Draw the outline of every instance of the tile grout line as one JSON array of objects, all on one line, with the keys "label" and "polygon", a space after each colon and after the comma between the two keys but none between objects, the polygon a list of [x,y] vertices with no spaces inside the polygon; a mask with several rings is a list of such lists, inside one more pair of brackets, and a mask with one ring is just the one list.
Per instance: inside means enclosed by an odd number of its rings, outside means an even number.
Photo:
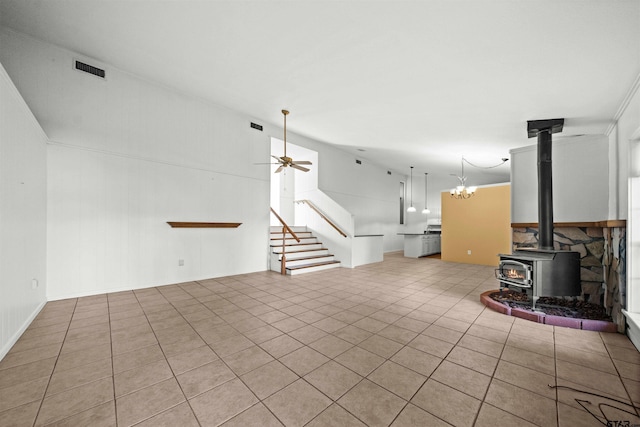
[{"label": "tile grout line", "polygon": [[[118,410],[117,399],[134,393],[150,386],[145,387],[141,389],[132,391],[121,396],[116,397],[115,372],[113,370],[113,380],[114,402],[116,421],[116,426],[118,423]],[[144,316],[148,326],[150,327],[156,340],[156,344],[159,348],[159,343],[147,316],[135,290],[131,290],[132,295],[135,299]],[[117,355],[119,356],[139,350],[139,349],[153,346],[155,344],[151,344],[124,352]],[[111,340],[112,356],[112,370],[113,368],[113,360],[116,356],[113,351],[113,340]],[[159,414],[153,414],[151,416],[136,422],[136,424],[147,420]],[[157,289],[157,287],[153,287],[149,288],[145,288],[145,290],[153,289]],[[136,368],[132,368],[119,373],[127,372]],[[109,308],[109,318],[111,318],[110,306]],[[160,413],[168,410],[172,408],[167,408]],[[153,383],[152,386],[159,383]],[[111,331],[111,324],[110,329]]]},{"label": "tile grout line", "polygon": [[[167,302],[172,305],[172,306],[189,325],[193,330],[203,341],[207,347],[211,349],[211,350],[225,366],[228,369],[232,372],[235,377],[234,379],[237,379],[253,394],[258,401],[258,403],[262,404],[271,412],[267,406],[262,403],[262,401],[247,385],[231,368],[215,350],[208,344],[206,340],[204,340],[200,334],[191,324],[188,319],[186,319],[182,313],[171,301],[167,299]],[[191,405],[190,401],[185,394],[182,386],[178,380],[176,375],[168,360],[164,351],[161,346],[160,346],[166,361],[174,376],[185,398],[185,400],[189,406],[199,424],[202,425],[201,421],[198,418],[196,413]],[[198,301],[198,303],[205,307],[215,315],[219,317],[214,311],[201,302],[198,298],[194,296],[184,289],[179,285],[183,290],[185,292]],[[224,382],[216,386],[197,395],[191,398],[194,398],[208,392],[233,380],[233,378],[229,380]],[[245,411],[256,405],[256,404],[252,405],[248,408],[226,420],[222,421],[225,423],[234,418],[240,415]],[[225,319],[221,318],[227,326],[229,326],[235,330],[241,335],[244,336],[244,334],[233,327],[232,324],[228,323]],[[227,299],[223,297],[223,298],[227,303],[238,306]],[[256,346],[258,346],[256,343],[251,342]],[[243,309],[239,307],[240,310],[245,310]],[[216,292],[211,291],[214,293]],[[155,330],[154,333],[155,336]],[[205,287],[207,286],[202,286]],[[152,329],[153,331],[153,326]],[[278,359],[273,359],[276,360]],[[193,368],[196,369],[198,368]]]},{"label": "tile grout line", "polygon": [[[240,412],[225,420],[220,424],[223,424],[239,416],[248,410],[259,404],[265,407],[275,418],[279,420],[275,414],[268,408],[268,406],[263,403],[262,399],[260,399],[242,379],[240,375],[236,374],[231,368],[213,348],[211,348],[209,344],[201,337],[199,332],[195,330],[191,324],[188,319],[184,318],[184,316],[181,312],[180,314],[191,327],[194,331],[203,341],[219,359],[234,375],[236,377],[233,379],[238,379],[254,396],[258,402],[254,404]],[[187,291],[186,292],[204,306],[215,315],[218,316],[215,312],[205,305],[196,297],[191,294]],[[201,421],[198,418],[196,413],[193,409],[188,398],[187,401],[199,425],[202,425]],[[194,397],[194,398],[212,390],[233,380],[228,380],[221,384],[219,384],[215,387],[200,394]],[[239,331],[226,321],[227,320],[222,319],[226,324],[236,330],[240,335],[244,336],[244,334]],[[178,382],[176,376],[176,381],[177,381],[182,391],[182,385]],[[255,346],[259,346],[252,341]],[[173,368],[170,367],[173,373]],[[245,309],[239,308],[243,311]],[[228,300],[225,298],[226,302]]]},{"label": "tile grout line", "polygon": [[109,324],[109,336],[110,340],[111,360],[112,384],[113,391],[114,413],[115,423],[116,427],[118,427],[118,406],[116,396],[115,374],[114,365],[114,360],[113,339],[112,335],[111,314],[111,306],[110,301],[109,294],[107,294],[107,304]]},{"label": "tile grout line", "polygon": [[614,358],[605,342],[602,337],[602,333],[600,331],[599,336],[602,341],[604,346],[617,374],[622,386],[624,389],[626,394],[629,399],[630,405],[633,409],[638,417],[640,419],[640,405],[636,406],[636,405],[624,381],[621,373],[618,367],[613,360],[619,360]]},{"label": "tile grout line", "polygon": [[[462,282],[452,283],[447,283],[446,285],[438,286],[436,282],[427,286],[421,286],[418,288],[412,288],[411,285],[416,285],[421,283],[419,278],[418,280],[416,275],[407,276],[408,278],[393,282],[394,288],[397,284],[397,289],[401,292],[398,294],[403,296],[402,297],[392,302],[386,296],[391,294],[382,283],[375,282],[375,286],[372,288],[375,295],[372,295],[368,301],[358,301],[357,295],[362,297],[368,292],[364,288],[364,284],[365,280],[363,275],[358,275],[356,278],[357,287],[355,289],[351,288],[347,289],[345,285],[336,283],[332,276],[329,277],[329,287],[324,287],[325,290],[321,296],[314,293],[319,292],[319,284],[310,279],[304,283],[304,289],[300,289],[300,287],[293,289],[288,288],[287,285],[294,284],[293,282],[289,283],[265,280],[262,276],[258,280],[254,281],[247,279],[245,281],[244,274],[234,278],[234,282],[228,281],[224,283],[220,282],[216,282],[216,286],[221,286],[220,290],[221,294],[226,294],[225,297],[221,297],[227,304],[231,304],[239,310],[245,311],[251,314],[255,318],[259,318],[248,310],[252,307],[247,306],[242,298],[250,298],[256,302],[267,305],[257,297],[249,296],[258,292],[264,292],[278,299],[275,301],[286,301],[292,304],[287,306],[288,307],[298,306],[306,309],[305,313],[309,311],[315,311],[315,308],[304,305],[307,302],[314,301],[318,301],[326,296],[330,296],[337,295],[341,292],[349,292],[349,289],[356,293],[348,293],[354,297],[353,302],[355,304],[348,308],[336,306],[342,310],[338,313],[350,310],[349,309],[363,304],[369,307],[375,308],[377,310],[361,318],[370,318],[385,323],[385,328],[395,324],[398,320],[405,318],[409,319],[408,314],[418,311],[418,309],[413,307],[410,305],[406,308],[414,308],[411,312],[405,313],[398,319],[391,323],[388,323],[388,320],[379,320],[375,317],[371,317],[375,314],[384,310],[385,312],[391,305],[397,305],[399,301],[420,301],[420,298],[412,299],[413,296],[417,296],[419,294],[422,299],[425,295],[425,290],[429,288],[439,293],[431,295],[431,299],[426,300],[422,304],[426,304],[434,298],[445,298],[440,302],[444,303],[450,298],[455,298],[456,302],[452,305],[447,307],[447,311],[444,313],[439,315],[434,322],[429,322],[427,327],[422,329],[422,331],[416,334],[416,336],[407,343],[399,342],[402,346],[394,353],[388,357],[384,356],[384,359],[381,365],[391,360],[391,358],[400,351],[409,346],[409,343],[417,337],[422,335],[425,330],[444,317],[449,317],[444,315],[459,304],[466,301],[468,296],[472,294],[476,289],[481,287],[484,285],[480,284],[470,291],[466,292],[465,287],[455,290],[452,289],[459,286]],[[425,383],[431,378],[434,373],[446,358],[455,348],[460,347],[460,341],[469,334],[469,329],[478,321],[480,314],[475,317],[474,321],[470,324],[453,346],[441,360],[422,384],[418,387],[416,392],[407,400],[394,419],[395,420],[408,406],[411,400],[419,390],[423,388]],[[202,338],[200,335],[186,318],[182,311],[187,305],[178,307],[175,304],[182,300],[174,300],[171,294],[163,293],[158,291],[163,298],[172,308],[176,310],[198,336]],[[484,396],[480,401],[480,409],[485,402],[486,397],[488,393],[491,382],[495,379],[498,365],[502,360],[507,344],[505,340],[502,344],[502,346],[496,367],[494,367],[487,390],[485,391]],[[555,379],[557,384],[557,374],[558,370],[557,363],[557,347],[558,343],[555,341],[560,337],[556,333],[557,331],[554,327],[553,332],[554,365]],[[199,300],[200,297],[195,294],[190,293],[190,290],[186,284],[176,284],[178,288],[179,288],[191,297],[195,299],[201,305],[205,304]],[[115,404],[115,382],[113,348],[113,341],[109,341],[112,351],[111,364],[113,385],[114,389],[114,406]],[[345,408],[339,405],[336,400],[329,398],[331,402],[328,407],[315,416],[312,420],[319,416],[329,407],[334,403],[339,407],[343,409],[357,419],[360,419]],[[225,326],[229,326],[241,336],[245,336],[246,331],[242,332],[226,320],[222,318]],[[326,396],[323,392],[308,382],[305,378],[300,376],[296,372],[297,381],[301,379],[315,390],[316,390]],[[341,396],[341,397],[347,394],[355,387],[359,384],[361,384],[363,379],[368,379],[368,376],[363,376],[360,380],[344,393]],[[556,389],[556,422],[559,422],[559,411],[558,392]],[[319,340],[317,339],[308,343],[302,343],[303,348],[314,348],[310,345]],[[240,415],[245,411],[258,404],[257,403],[242,411],[228,419],[232,419]],[[363,341],[361,341],[357,344],[351,346],[354,347],[358,347],[363,350],[369,352],[371,351],[360,346]],[[511,335],[514,325],[512,322],[507,333],[507,339]],[[281,333],[293,339],[296,339],[289,334],[301,328],[297,328],[293,331]],[[57,364],[61,355],[62,345],[61,348],[58,352],[55,363]],[[143,310],[147,324],[151,325],[147,313]],[[288,317],[300,320],[297,316],[303,313],[299,313],[295,315],[288,315]],[[66,338],[66,334],[70,331],[71,321],[70,321],[65,332],[65,340]],[[619,370],[615,364],[613,364],[618,374],[618,378],[622,381]],[[383,386],[379,386],[384,390],[396,396],[397,395]],[[168,364],[168,358],[163,348],[163,354],[165,362]],[[609,349],[605,344],[610,360],[614,361],[609,350]],[[376,273],[372,270],[367,277],[372,277],[376,276]],[[325,316],[325,318],[333,318],[336,313],[329,316],[323,313],[319,313]],[[157,343],[159,344],[158,337],[156,334],[156,330],[152,328]],[[212,350],[214,354],[218,355],[205,340],[205,345]],[[247,387],[246,383],[234,372],[234,376],[239,379]],[[325,299],[323,306],[333,305],[333,301],[327,303]],[[169,364],[173,377],[177,379],[176,375],[170,364]],[[257,401],[266,407],[263,399],[257,398]],[[180,387],[183,395],[185,397],[185,401],[189,402],[179,382]],[[283,312],[279,309],[269,305],[273,311]],[[218,295],[218,292],[206,287],[211,293]],[[208,311],[219,317],[213,310],[207,306]],[[480,411],[478,411],[475,416],[474,421],[475,423],[477,421]],[[262,347],[252,340],[250,340],[253,346]],[[309,323],[306,319],[303,323],[308,326],[309,325],[313,326],[313,323]],[[378,336],[383,337],[377,331],[370,336]],[[628,387],[625,386],[623,381],[623,385],[625,388],[625,392],[629,395]],[[277,419],[278,419],[273,412],[267,407],[267,410]],[[220,356],[219,358],[228,369],[229,367]],[[267,292],[270,288],[278,292],[273,293]],[[44,400],[44,395],[40,403],[39,412]],[[237,290],[232,289],[234,284],[239,286]],[[423,277],[428,273],[422,272],[418,273]],[[265,322],[265,326],[271,326],[271,322]],[[383,302],[388,304],[383,307],[379,306]],[[333,333],[326,333],[326,336],[334,336]],[[329,362],[327,361],[320,366],[314,369],[317,369]],[[159,413],[162,413],[169,410],[172,408],[168,408]],[[389,311],[400,316],[399,312]],[[463,295],[455,292],[465,292],[467,293]],[[49,383],[52,379],[53,373],[49,377]],[[353,326],[353,323],[347,323],[347,326]],[[80,301],[76,300],[76,308],[78,305]],[[109,327],[110,335],[111,333],[111,321]],[[368,302],[376,303],[369,306]],[[398,308],[405,307],[404,305],[399,305]],[[136,295],[136,299],[139,303],[138,295]],[[109,312],[109,319],[111,319],[111,312]],[[482,337],[476,337],[480,339],[486,339]],[[380,367],[379,366],[372,371],[373,372]],[[335,358],[329,358],[329,360],[334,360]],[[279,361],[278,357],[273,359]],[[381,356],[374,352],[373,352],[371,353]],[[188,282],[191,283],[200,283],[198,282]],[[393,339],[390,341],[398,342]],[[351,368],[345,367],[346,370]],[[297,300],[297,302],[293,302],[293,300]],[[462,320],[458,319],[454,318],[454,320]],[[515,416],[522,419],[525,419],[514,415]],[[286,286],[283,289],[282,285]],[[158,287],[153,288],[158,290]],[[399,329],[401,327],[396,325]],[[47,387],[50,386],[48,382]],[[313,296],[307,296],[313,294]],[[307,299],[302,298],[307,297]],[[388,339],[390,338],[382,337]],[[422,350],[414,349],[420,351]],[[259,367],[254,369],[259,369]],[[248,389],[252,392],[250,388]]]},{"label": "tile grout line", "polygon": [[66,330],[62,341],[52,370],[48,381],[41,399],[39,407],[33,422],[33,426],[35,427],[41,412],[46,396],[49,387],[55,371],[58,362],[71,325],[76,308],[77,308],[78,300],[79,299],[75,298],[75,303],[73,307],[73,311]]}]

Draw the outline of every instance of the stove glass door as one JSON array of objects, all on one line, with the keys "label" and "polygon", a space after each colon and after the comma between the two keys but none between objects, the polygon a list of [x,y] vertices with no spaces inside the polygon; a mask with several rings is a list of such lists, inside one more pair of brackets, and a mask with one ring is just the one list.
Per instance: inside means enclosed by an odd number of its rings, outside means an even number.
[{"label": "stove glass door", "polygon": [[508,286],[510,285],[527,288],[531,288],[532,284],[532,268],[529,264],[513,260],[505,259],[500,262],[499,268],[496,271],[496,278]]}]

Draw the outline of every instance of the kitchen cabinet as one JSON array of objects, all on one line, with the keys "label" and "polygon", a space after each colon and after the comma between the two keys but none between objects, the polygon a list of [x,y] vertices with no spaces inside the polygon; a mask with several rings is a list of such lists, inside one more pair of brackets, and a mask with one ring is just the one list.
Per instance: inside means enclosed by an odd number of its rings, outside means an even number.
[{"label": "kitchen cabinet", "polygon": [[438,233],[432,233],[428,234],[404,234],[404,256],[415,258],[435,254],[441,252],[441,235]]}]

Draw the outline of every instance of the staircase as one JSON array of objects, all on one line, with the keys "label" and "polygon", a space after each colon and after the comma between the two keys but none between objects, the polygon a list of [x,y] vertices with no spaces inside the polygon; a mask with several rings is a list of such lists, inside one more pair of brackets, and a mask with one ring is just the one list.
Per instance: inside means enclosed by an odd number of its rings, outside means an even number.
[{"label": "staircase", "polygon": [[[285,233],[285,237],[286,274],[293,275],[323,270],[331,268],[340,267],[340,261],[335,260],[334,256],[330,254],[328,249],[324,248],[322,243],[308,231],[306,226],[295,226],[291,228],[301,241],[297,242],[290,233]],[[281,272],[282,245],[283,239],[282,227],[276,226],[270,227],[271,270]]]}]

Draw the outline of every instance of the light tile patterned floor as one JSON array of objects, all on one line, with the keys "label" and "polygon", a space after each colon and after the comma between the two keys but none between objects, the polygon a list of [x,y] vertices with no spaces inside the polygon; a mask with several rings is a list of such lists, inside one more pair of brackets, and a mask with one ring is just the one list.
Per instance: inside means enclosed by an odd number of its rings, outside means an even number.
[{"label": "light tile patterned floor", "polygon": [[0,426],[47,425],[94,426],[164,425],[201,426],[364,426],[601,426],[608,419],[640,424],[631,402],[640,407],[640,354],[624,335],[582,331],[536,324],[495,313],[478,302],[480,293],[497,287],[492,267],[450,263],[431,258],[409,259],[398,253],[385,255],[385,262],[352,269],[338,269],[292,277],[265,272],[48,303],[0,365]]}]

